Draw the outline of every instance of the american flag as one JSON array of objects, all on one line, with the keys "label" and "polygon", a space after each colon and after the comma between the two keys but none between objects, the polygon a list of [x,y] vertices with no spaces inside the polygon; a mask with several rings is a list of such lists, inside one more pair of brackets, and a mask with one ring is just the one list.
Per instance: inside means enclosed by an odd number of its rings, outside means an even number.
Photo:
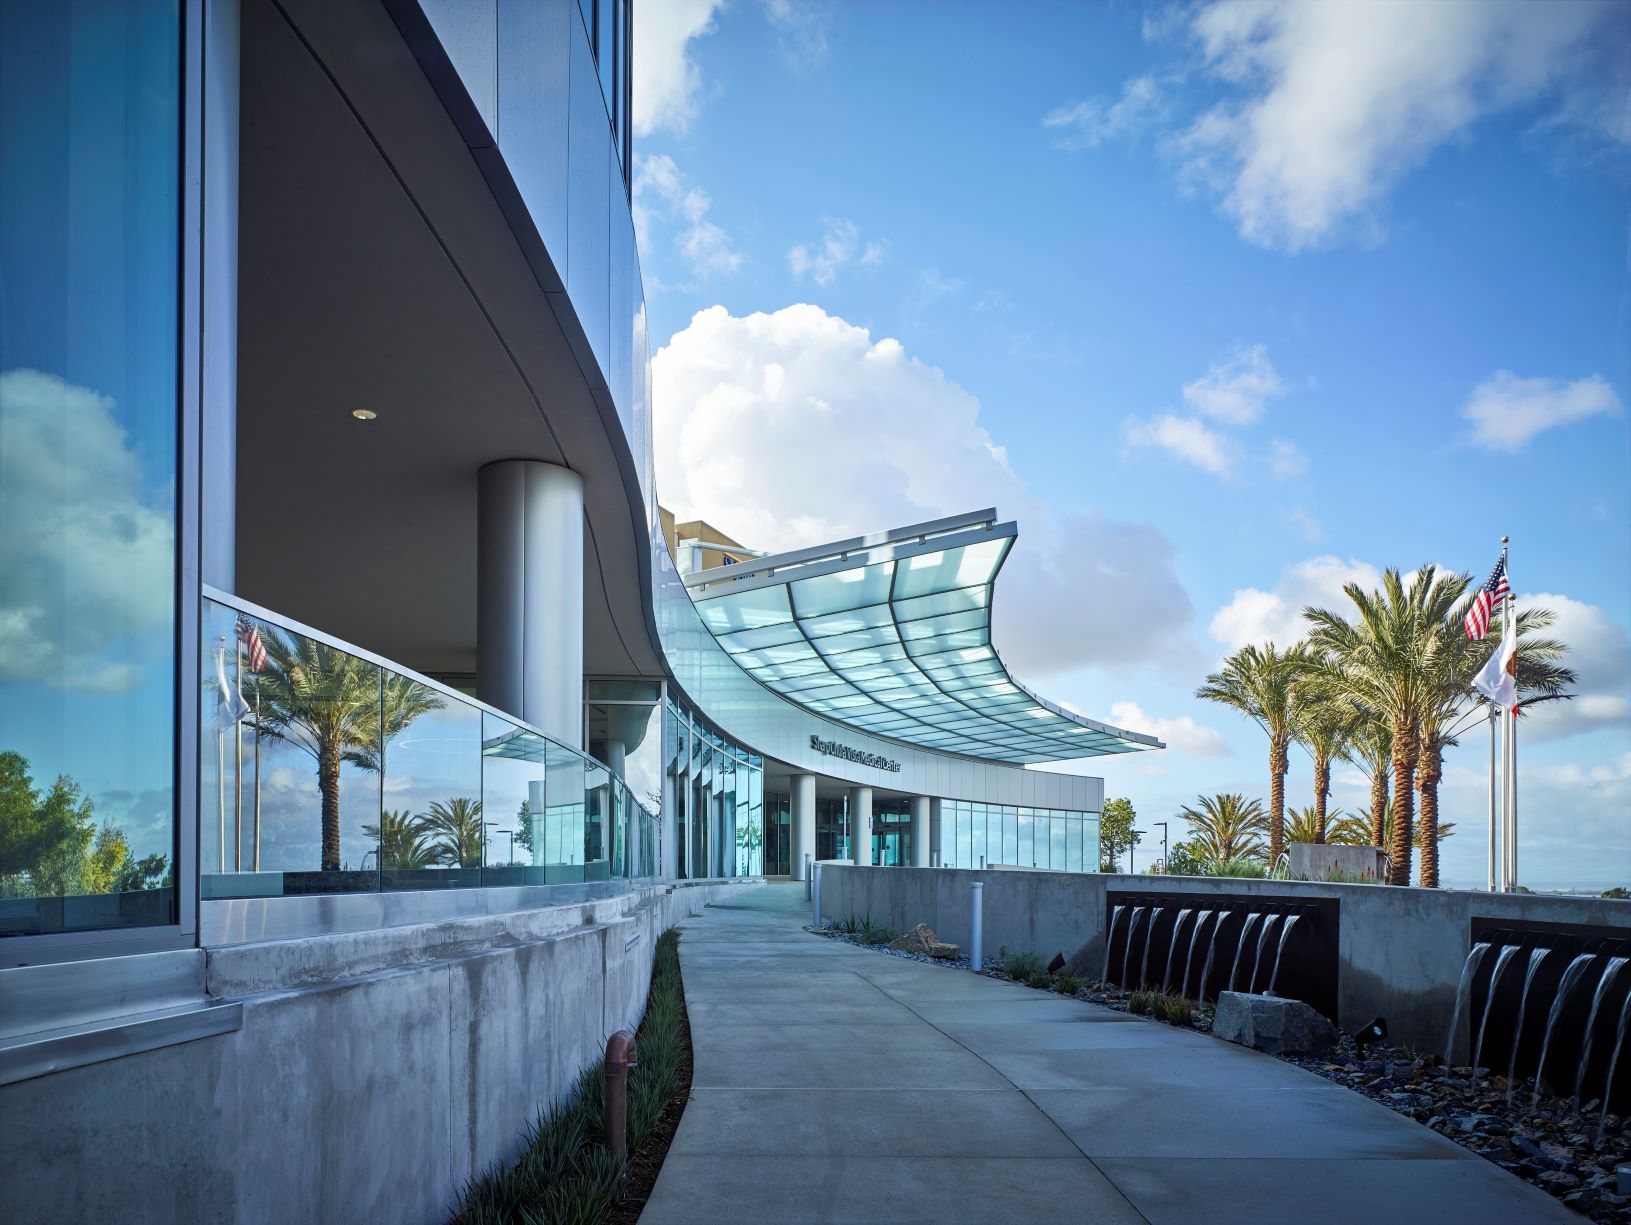
[{"label": "american flag", "polygon": [[1510,593],[1504,554],[1494,567],[1487,582],[1478,593],[1464,618],[1464,626],[1468,639],[1472,641],[1482,640],[1487,634],[1492,613]]},{"label": "american flag", "polygon": [[265,670],[268,658],[266,650],[254,622],[247,617],[240,617],[237,627],[238,636],[246,650],[249,669],[252,673],[260,673]]}]

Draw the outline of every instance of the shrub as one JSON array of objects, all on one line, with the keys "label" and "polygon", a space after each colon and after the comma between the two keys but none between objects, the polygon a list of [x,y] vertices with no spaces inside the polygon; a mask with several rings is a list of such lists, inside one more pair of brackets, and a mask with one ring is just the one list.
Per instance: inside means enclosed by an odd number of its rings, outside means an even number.
[{"label": "shrub", "polygon": [[1075,996],[1082,988],[1084,982],[1081,978],[1070,975],[1061,975],[1055,978],[1054,989],[1062,995]]},{"label": "shrub", "polygon": [[887,927],[881,924],[874,924],[868,916],[862,918],[859,925],[858,933],[862,943],[869,945],[884,945],[890,943],[895,937],[893,932]]},{"label": "shrub", "polygon": [[1129,999],[1128,1006],[1130,1012],[1151,1017],[1176,1026],[1188,1026],[1191,1022],[1191,1012],[1189,1002],[1176,993],[1149,990],[1139,990],[1132,993]]},{"label": "shrub", "polygon": [[1054,981],[1053,976],[1043,971],[1039,971],[1026,976],[1023,980],[1024,984],[1035,989],[1048,989],[1052,987]]},{"label": "shrub", "polygon": [[1033,976],[1044,973],[1045,968],[1040,956],[1033,952],[1012,950],[1003,945],[999,950],[998,963],[1004,973],[1016,981],[1026,982]]}]

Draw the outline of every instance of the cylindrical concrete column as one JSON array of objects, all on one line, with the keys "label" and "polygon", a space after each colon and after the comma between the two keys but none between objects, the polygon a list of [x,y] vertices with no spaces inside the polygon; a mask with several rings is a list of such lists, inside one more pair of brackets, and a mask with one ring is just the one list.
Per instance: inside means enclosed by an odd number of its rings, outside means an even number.
[{"label": "cylindrical concrete column", "polygon": [[914,867],[930,867],[931,798],[927,797],[912,797],[910,801],[910,814],[911,862]]},{"label": "cylindrical concrete column", "polygon": [[930,803],[929,858],[929,865],[936,867],[945,866],[946,860],[945,851],[946,837],[944,833],[943,810],[943,799],[933,798]]},{"label": "cylindrical concrete column", "polygon": [[804,872],[807,861],[815,858],[815,776],[808,774],[794,774],[790,781],[790,870],[797,877]]},{"label": "cylindrical concrete column", "polygon": [[872,787],[857,786],[850,789],[850,812],[852,860],[856,865],[870,866],[872,862]]},{"label": "cylindrical concrete column", "polygon": [[238,250],[239,216],[239,110],[240,17],[238,0],[214,0],[204,7],[204,149],[202,251],[201,401],[203,418],[200,439],[200,576],[204,582],[227,591],[236,591]]},{"label": "cylindrical concrete column", "polygon": [[663,878],[672,880],[679,878],[680,851],[677,819],[680,805],[683,801],[682,793],[671,770],[665,770],[662,782],[662,802],[660,842],[661,870]]},{"label": "cylindrical concrete column", "polygon": [[513,714],[574,748],[582,748],[584,519],[582,481],[577,474],[555,465],[529,460],[506,460],[483,466],[478,473],[477,608],[477,688],[480,699]]}]

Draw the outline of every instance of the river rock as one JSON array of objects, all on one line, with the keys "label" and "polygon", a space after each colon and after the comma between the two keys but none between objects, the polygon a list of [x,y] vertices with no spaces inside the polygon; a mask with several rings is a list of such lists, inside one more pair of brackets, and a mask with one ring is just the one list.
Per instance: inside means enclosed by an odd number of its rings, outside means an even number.
[{"label": "river rock", "polygon": [[1215,1036],[1271,1054],[1323,1052],[1337,1042],[1339,1036],[1331,1023],[1304,1002],[1282,997],[1225,991],[1217,1000],[1212,1032]]},{"label": "river rock", "polygon": [[926,924],[919,923],[912,931],[897,938],[889,944],[889,949],[927,955],[936,959],[957,960],[960,951],[957,945],[941,941],[933,930]]}]

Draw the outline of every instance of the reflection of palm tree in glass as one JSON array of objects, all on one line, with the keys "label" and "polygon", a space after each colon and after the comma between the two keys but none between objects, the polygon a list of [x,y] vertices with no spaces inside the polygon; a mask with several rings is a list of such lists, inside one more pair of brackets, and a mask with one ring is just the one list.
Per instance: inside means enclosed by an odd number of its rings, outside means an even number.
[{"label": "reflection of palm tree in glass", "polygon": [[445,803],[435,802],[421,819],[433,845],[433,855],[438,862],[455,867],[480,867],[482,859],[483,824],[481,818],[481,802],[464,797],[455,797]]},{"label": "reflection of palm tree in glass", "polygon": [[416,869],[427,867],[437,861],[438,850],[427,841],[427,831],[425,819],[406,810],[396,811],[384,810],[379,825],[366,825],[362,827],[364,834],[379,843],[379,858],[384,867]]},{"label": "reflection of palm tree in glass", "polygon": [[263,705],[260,720],[265,733],[295,745],[316,759],[321,800],[321,869],[328,872],[340,870],[340,773],[343,760],[376,773],[383,767],[384,744],[423,714],[442,708],[445,702],[429,688],[392,673],[382,674],[380,667],[338,649],[302,636],[268,632],[263,638],[270,664],[260,679],[259,692]]}]

